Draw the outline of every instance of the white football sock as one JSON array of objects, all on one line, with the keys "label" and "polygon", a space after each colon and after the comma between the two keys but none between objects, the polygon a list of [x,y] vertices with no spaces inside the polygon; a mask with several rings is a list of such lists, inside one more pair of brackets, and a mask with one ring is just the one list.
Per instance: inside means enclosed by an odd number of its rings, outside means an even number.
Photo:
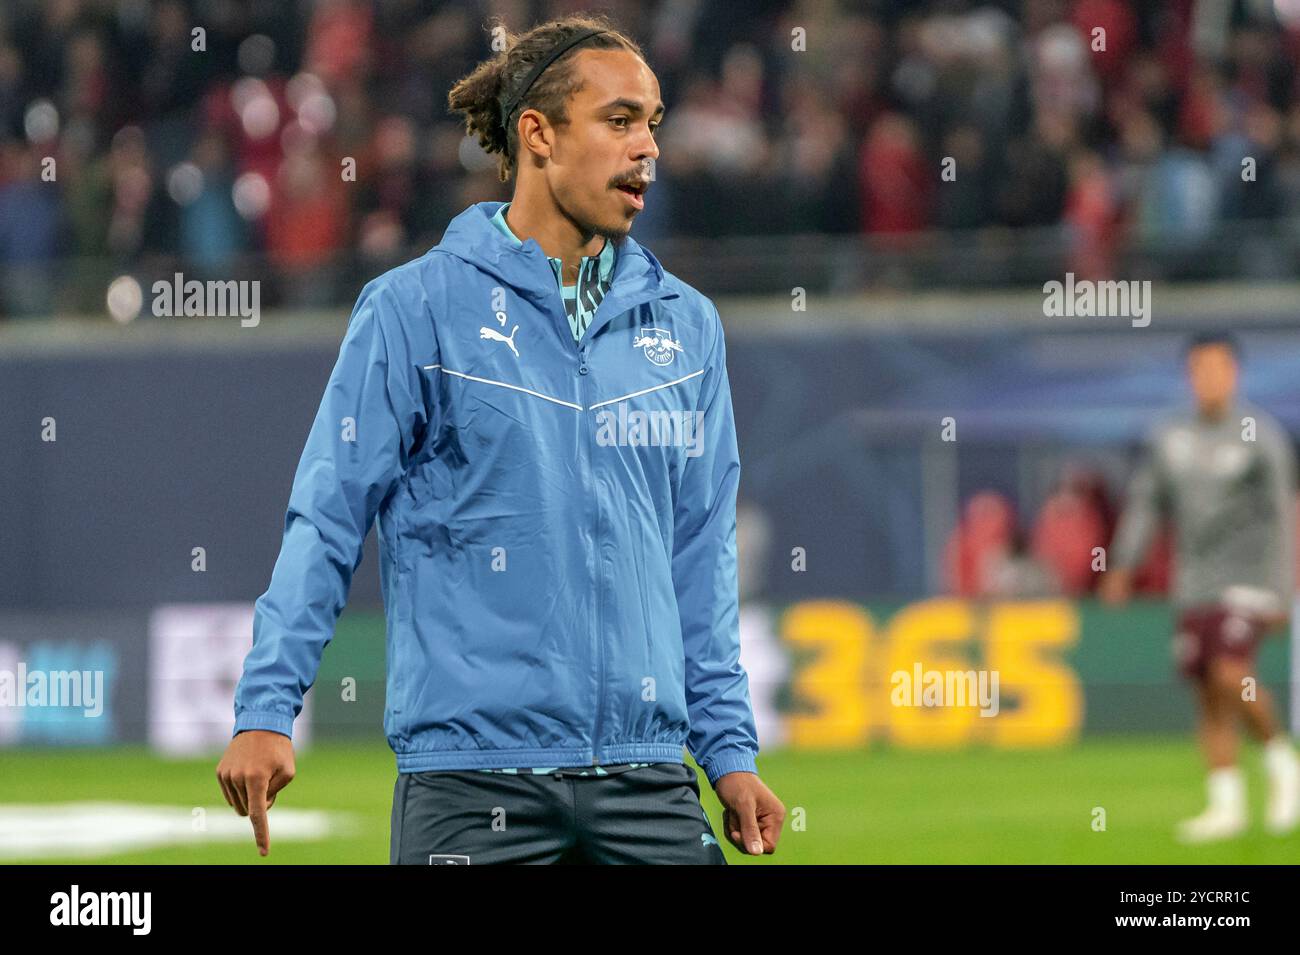
[{"label": "white football sock", "polygon": [[1270,776],[1278,776],[1293,771],[1296,764],[1296,754],[1289,740],[1285,734],[1279,732],[1265,743],[1263,749],[1263,757],[1266,768]]},{"label": "white football sock", "polygon": [[1236,815],[1244,812],[1246,799],[1244,775],[1239,767],[1233,766],[1212,770],[1208,777],[1208,790],[1210,809],[1218,811],[1228,812]]}]

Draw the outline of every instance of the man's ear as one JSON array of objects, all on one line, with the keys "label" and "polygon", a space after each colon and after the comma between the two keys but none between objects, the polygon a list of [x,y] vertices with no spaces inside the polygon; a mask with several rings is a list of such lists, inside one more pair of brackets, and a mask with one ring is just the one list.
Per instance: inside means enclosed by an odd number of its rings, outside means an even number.
[{"label": "man's ear", "polygon": [[525,110],[520,117],[519,140],[521,153],[525,151],[540,159],[550,158],[553,146],[554,128],[540,111],[531,108]]}]

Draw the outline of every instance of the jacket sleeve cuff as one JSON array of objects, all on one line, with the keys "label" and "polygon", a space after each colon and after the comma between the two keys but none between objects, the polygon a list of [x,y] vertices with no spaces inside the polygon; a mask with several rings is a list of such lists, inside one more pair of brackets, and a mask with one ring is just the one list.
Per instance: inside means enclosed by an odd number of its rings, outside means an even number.
[{"label": "jacket sleeve cuff", "polygon": [[252,730],[262,730],[278,732],[292,739],[293,717],[282,713],[250,711],[245,710],[236,717],[232,738],[243,731]]},{"label": "jacket sleeve cuff", "polygon": [[702,767],[711,786],[715,784],[717,779],[728,773],[735,772],[748,772],[757,774],[756,761],[755,755],[751,751],[734,749],[710,758]]}]

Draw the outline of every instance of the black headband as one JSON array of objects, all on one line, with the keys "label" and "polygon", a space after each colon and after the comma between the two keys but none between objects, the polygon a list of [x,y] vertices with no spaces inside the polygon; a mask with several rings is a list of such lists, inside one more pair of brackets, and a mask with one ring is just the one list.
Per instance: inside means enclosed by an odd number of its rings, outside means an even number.
[{"label": "black headband", "polygon": [[594,35],[610,31],[602,29],[587,29],[555,47],[548,55],[534,66],[525,79],[519,91],[508,99],[502,108],[502,118],[503,126],[508,126],[510,116],[536,80],[552,62],[572,47]]}]

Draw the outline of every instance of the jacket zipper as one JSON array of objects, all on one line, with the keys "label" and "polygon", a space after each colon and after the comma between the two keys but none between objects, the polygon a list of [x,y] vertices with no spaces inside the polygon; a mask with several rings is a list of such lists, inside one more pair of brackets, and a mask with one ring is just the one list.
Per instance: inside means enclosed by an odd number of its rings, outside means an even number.
[{"label": "jacket zipper", "polygon": [[[587,485],[590,489],[593,508],[592,537],[595,615],[596,626],[595,635],[597,670],[596,708],[592,740],[593,755],[591,765],[597,767],[603,709],[604,665],[603,643],[601,639],[602,596],[601,591],[601,558],[599,541],[600,511],[598,492],[594,478],[594,466],[586,410],[590,401],[587,356],[588,342],[575,342],[579,361],[578,374],[583,380],[580,387],[583,409],[583,419],[580,438]],[[560,317],[567,327],[567,314],[562,291],[557,290],[560,307]]]},{"label": "jacket zipper", "polygon": [[[593,502],[593,535],[592,539],[593,553],[595,613],[595,636],[598,671],[596,709],[593,733],[593,749],[592,766],[597,766],[603,710],[604,675],[604,658],[601,621],[602,613],[602,561],[600,543],[600,513],[599,490],[594,475],[595,470],[588,430],[587,416],[585,410],[582,439],[586,448],[586,459],[588,466],[588,480]],[[579,347],[580,373],[585,379],[587,374],[586,355],[587,345],[582,343]],[[582,387],[584,409],[589,405],[589,386],[585,380]]]},{"label": "jacket zipper", "polygon": [[[594,465],[592,459],[594,436],[589,434],[586,412],[590,398],[588,380],[580,385],[584,419],[581,438],[587,481],[592,490],[593,510],[593,565],[595,573],[594,587],[596,628],[595,637],[598,674],[596,709],[592,739],[593,749],[592,766],[597,766],[603,711],[605,668],[602,628],[603,605],[601,580],[602,576],[602,561],[600,549],[600,514],[599,493],[594,478]],[[587,343],[575,342],[579,360],[578,374],[586,380],[588,374],[587,351],[590,340],[588,336]],[[559,303],[562,334],[567,330],[567,312],[562,291],[557,288]],[[596,316],[609,297],[608,292],[598,306],[587,331],[596,325]]]}]

